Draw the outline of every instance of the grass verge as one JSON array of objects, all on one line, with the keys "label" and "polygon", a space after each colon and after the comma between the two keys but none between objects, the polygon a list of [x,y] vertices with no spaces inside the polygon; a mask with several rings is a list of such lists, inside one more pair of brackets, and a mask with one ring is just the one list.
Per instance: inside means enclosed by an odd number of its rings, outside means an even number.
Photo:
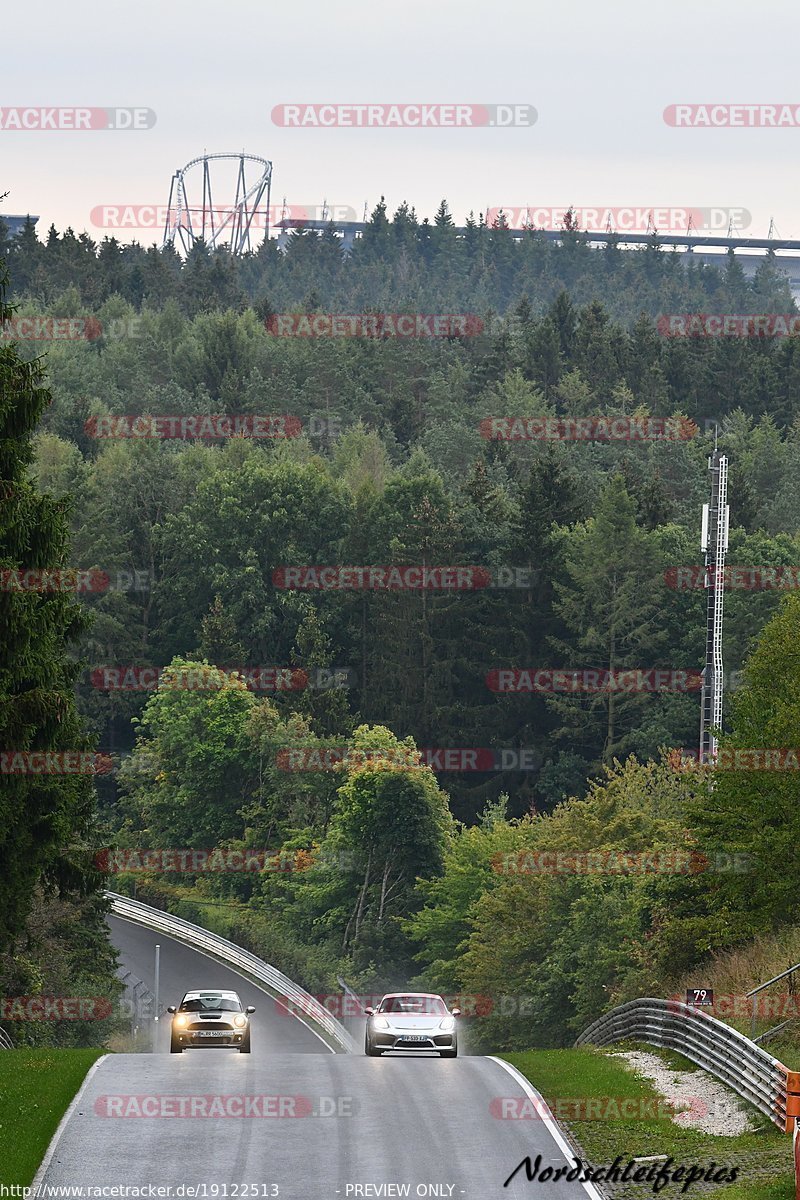
[{"label": "grass verge", "polygon": [[93,1062],[105,1052],[101,1049],[20,1049],[0,1052],[0,1184],[28,1186],[36,1173],[58,1124]]},{"label": "grass verge", "polygon": [[[501,1055],[532,1082],[547,1100],[562,1128],[566,1129],[579,1155],[596,1166],[610,1165],[618,1155],[626,1162],[635,1157],[666,1155],[673,1158],[674,1166],[717,1163],[719,1170],[737,1168],[738,1178],[734,1186],[695,1183],[687,1195],[712,1194],[730,1200],[793,1200],[794,1190],[787,1191],[785,1180],[791,1178],[791,1139],[750,1106],[744,1105],[757,1128],[751,1132],[732,1137],[710,1135],[677,1125],[668,1115],[658,1115],[659,1094],[620,1059],[596,1047],[563,1050],[535,1050]],[[607,1188],[608,1194],[620,1198],[653,1196],[652,1184],[627,1184]],[[581,1119],[590,1100],[600,1101],[603,1116],[598,1119]],[[668,1054],[671,1067],[693,1072],[697,1067],[675,1053]],[[666,1200],[681,1195],[681,1183],[671,1183],[659,1193]],[[618,1115],[622,1100],[636,1101],[636,1117]],[[632,1049],[629,1045],[605,1049]],[[659,1053],[648,1045],[649,1053]]]},{"label": "grass verge", "polygon": [[725,1187],[714,1193],[715,1200],[795,1200],[796,1192],[795,1188],[794,1175],[790,1172],[770,1183],[760,1184],[753,1183],[737,1184],[729,1187]]}]

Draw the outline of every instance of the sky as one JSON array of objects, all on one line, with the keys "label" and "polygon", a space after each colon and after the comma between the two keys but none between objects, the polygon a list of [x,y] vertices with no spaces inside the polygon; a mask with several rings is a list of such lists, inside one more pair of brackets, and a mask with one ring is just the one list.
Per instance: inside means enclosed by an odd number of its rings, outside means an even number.
[{"label": "sky", "polygon": [[[725,234],[730,214],[752,236],[800,237],[800,87],[796,53],[800,8],[786,0],[752,3],[674,0],[664,7],[626,0],[597,7],[584,0],[544,5],[535,0],[507,0],[503,5],[407,0],[398,8],[370,0],[318,0],[287,6],[240,0],[212,6],[200,0],[141,0],[136,6],[42,0],[34,8],[12,5],[3,9],[3,110],[119,106],[152,110],[155,123],[143,129],[16,129],[0,113],[0,192],[9,191],[0,214],[38,213],[40,237],[52,223],[101,239],[105,233],[149,244],[162,238],[148,214],[137,228],[114,228],[103,207],[166,206],[172,173],[203,152],[249,152],[273,163],[272,204],[306,209],[327,202],[361,218],[385,194],[390,213],[405,200],[429,218],[444,197],[459,224],[470,211],[585,208],[690,209]],[[533,105],[536,124],[512,127],[292,128],[274,123],[277,105],[352,104]],[[673,127],[663,113],[672,104],[763,104],[791,105],[797,125],[781,128]],[[232,189],[219,173],[215,193],[222,206]],[[680,216],[658,218],[680,229]]]}]

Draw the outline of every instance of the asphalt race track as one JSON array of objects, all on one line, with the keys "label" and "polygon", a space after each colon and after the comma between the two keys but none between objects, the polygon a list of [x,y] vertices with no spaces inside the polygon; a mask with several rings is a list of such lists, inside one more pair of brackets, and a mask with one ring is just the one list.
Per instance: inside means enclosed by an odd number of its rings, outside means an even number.
[{"label": "asphalt race track", "polygon": [[251,1056],[225,1049],[107,1056],[89,1078],[66,1122],[40,1183],[48,1186],[171,1186],[162,1196],[259,1200],[274,1195],[286,1200],[342,1200],[371,1197],[422,1196],[471,1200],[544,1196],[555,1200],[583,1200],[598,1193],[574,1181],[528,1182],[523,1168],[504,1189],[503,1182],[526,1156],[542,1155],[541,1168],[565,1166],[567,1155],[542,1119],[498,1119],[501,1098],[525,1098],[523,1085],[492,1058],[469,1056],[447,1061],[434,1055],[373,1057],[332,1053],[296,1019],[283,1016],[259,989],[186,947],[134,925],[111,918],[112,937],[126,968],[151,985],[154,941],[161,942],[162,1002],[173,1003],[188,987],[211,986],[235,987],[245,1003],[256,1003]]},{"label": "asphalt race track", "polygon": [[[186,991],[196,988],[218,987],[237,991],[245,1006],[254,1005],[257,1011],[252,1018],[252,1052],[330,1053],[325,1042],[298,1019],[288,1015],[278,1001],[231,969],[171,938],[115,916],[109,916],[112,943],[120,953],[120,964],[154,991],[155,946],[160,943],[160,1026],[157,1044],[159,1050],[168,1051],[170,1016],[164,1012],[167,1006],[178,1004]],[[221,1050],[213,1053],[228,1053]]]}]

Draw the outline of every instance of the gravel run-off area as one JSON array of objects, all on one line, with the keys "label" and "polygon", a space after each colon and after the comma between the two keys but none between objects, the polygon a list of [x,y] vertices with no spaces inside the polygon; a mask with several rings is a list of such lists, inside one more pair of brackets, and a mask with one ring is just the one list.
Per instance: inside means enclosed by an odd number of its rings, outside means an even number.
[{"label": "gravel run-off area", "polygon": [[752,1131],[754,1126],[744,1105],[732,1091],[700,1069],[686,1071],[670,1069],[657,1055],[641,1051],[628,1051],[615,1055],[624,1059],[636,1073],[646,1078],[659,1093],[677,1110],[672,1118],[675,1124],[708,1134],[722,1136],[735,1136]]}]

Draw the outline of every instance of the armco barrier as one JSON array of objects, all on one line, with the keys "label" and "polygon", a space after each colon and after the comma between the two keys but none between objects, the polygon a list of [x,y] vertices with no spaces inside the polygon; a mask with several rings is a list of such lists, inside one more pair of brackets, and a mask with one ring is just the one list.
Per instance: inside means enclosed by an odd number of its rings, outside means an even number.
[{"label": "armco barrier", "polygon": [[354,1040],[335,1017],[316,999],[274,967],[226,939],[190,922],[127,897],[106,891],[105,896],[111,902],[113,915],[162,933],[206,954],[254,979],[277,999],[284,999],[292,1004],[303,1017],[321,1031],[332,1048],[339,1052],[355,1053],[356,1048]]},{"label": "armco barrier", "polygon": [[579,1036],[575,1045],[590,1044],[602,1045],[630,1039],[674,1050],[713,1075],[767,1116],[784,1132],[794,1132],[794,1118],[800,1115],[800,1072],[791,1071],[744,1035],[703,1011],[676,1001],[652,998],[642,998],[623,1004],[600,1017]]},{"label": "armco barrier", "polygon": [[348,1032],[357,1039],[362,1041],[365,1031],[367,1016],[362,1003],[362,998],[357,995],[341,976],[337,976],[337,982],[342,991],[343,999],[343,1008],[342,1019]]}]

